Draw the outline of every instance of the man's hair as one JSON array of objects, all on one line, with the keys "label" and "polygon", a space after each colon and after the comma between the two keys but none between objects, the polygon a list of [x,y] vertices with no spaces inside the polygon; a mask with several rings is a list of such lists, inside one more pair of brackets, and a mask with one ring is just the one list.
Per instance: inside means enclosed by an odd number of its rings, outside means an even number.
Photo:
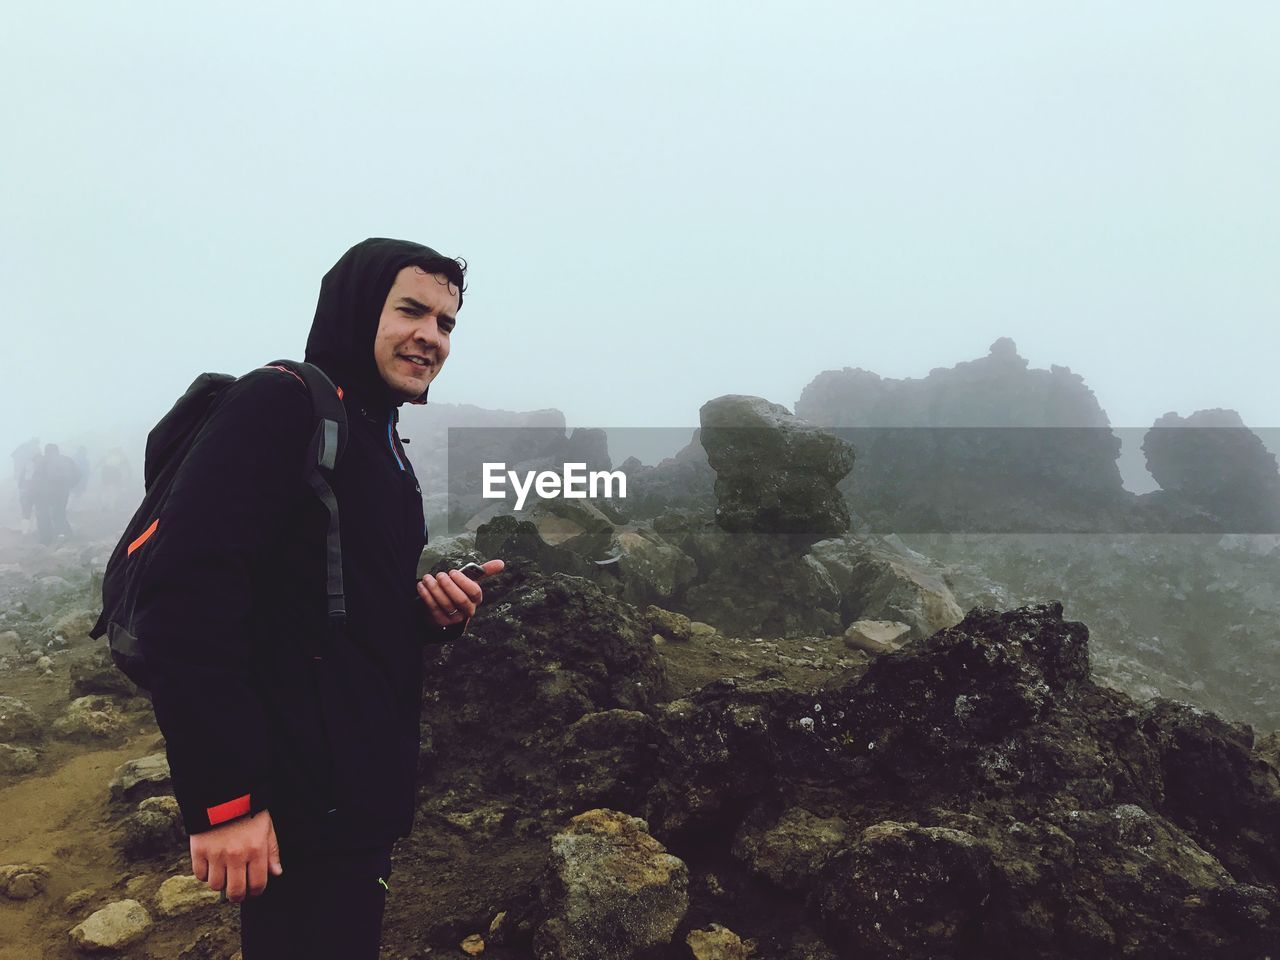
[{"label": "man's hair", "polygon": [[465,287],[465,275],[468,266],[466,260],[460,257],[456,258],[441,257],[426,258],[413,264],[432,274],[441,274],[447,277],[451,284],[457,288],[459,300],[458,309],[461,309]]}]

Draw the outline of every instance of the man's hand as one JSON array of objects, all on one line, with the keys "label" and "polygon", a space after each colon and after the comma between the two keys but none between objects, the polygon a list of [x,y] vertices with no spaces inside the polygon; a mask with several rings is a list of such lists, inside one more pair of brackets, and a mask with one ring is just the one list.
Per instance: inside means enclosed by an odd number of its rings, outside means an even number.
[{"label": "man's hand", "polygon": [[[417,583],[417,590],[427,607],[433,622],[442,627],[462,622],[475,614],[476,609],[483,601],[483,593],[477,582],[455,569],[432,576],[428,573]],[[486,576],[500,572],[505,564],[500,558],[482,563]]]},{"label": "man's hand", "polygon": [[245,817],[190,836],[190,845],[193,873],[197,879],[207,882],[211,890],[225,891],[226,900],[240,902],[248,896],[259,896],[266,888],[269,873],[278,877],[282,872],[279,849],[273,825],[268,810],[263,810],[250,817]]}]

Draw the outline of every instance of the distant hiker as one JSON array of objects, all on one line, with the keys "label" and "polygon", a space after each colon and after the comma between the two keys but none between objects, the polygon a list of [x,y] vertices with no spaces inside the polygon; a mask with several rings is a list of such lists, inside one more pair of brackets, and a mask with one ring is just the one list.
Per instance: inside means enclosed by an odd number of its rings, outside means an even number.
[{"label": "distant hiker", "polygon": [[[420,488],[396,430],[400,403],[422,403],[446,359],[462,299],[465,265],[420,244],[371,238],[349,249],[323,278],[304,358],[327,373],[346,413],[346,443],[331,476],[340,519],[340,584],[328,573],[326,507],[307,481],[308,444],[326,444],[326,417],[316,432],[316,408],[306,383],[285,365],[262,367],[226,385],[191,449],[180,462],[153,524],[129,546],[139,579],[132,618],[138,644],[155,676],[151,691],[190,845],[193,874],[239,904],[243,960],[292,957],[377,960],[393,842],[409,834],[415,818],[423,644],[456,639],[484,598],[480,586],[457,570],[414,581],[427,534]],[[345,593],[345,621],[325,604],[336,592]],[[500,572],[502,560],[489,560],[483,573]]]},{"label": "distant hiker", "polygon": [[48,546],[59,536],[71,536],[71,530],[66,517],[66,506],[71,491],[79,479],[79,470],[74,460],[60,453],[56,444],[45,445],[45,450],[34,468],[30,483],[40,542]]},{"label": "distant hiker", "polygon": [[34,489],[31,483],[40,454],[40,443],[38,438],[31,438],[14,450],[11,454],[14,466],[13,471],[21,515],[25,532],[34,529]]}]

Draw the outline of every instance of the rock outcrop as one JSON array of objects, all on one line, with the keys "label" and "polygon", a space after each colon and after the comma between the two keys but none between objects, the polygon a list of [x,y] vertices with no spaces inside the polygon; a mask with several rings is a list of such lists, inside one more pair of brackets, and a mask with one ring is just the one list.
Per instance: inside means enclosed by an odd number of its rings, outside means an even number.
[{"label": "rock outcrop", "polygon": [[796,405],[796,414],[848,440],[857,449],[858,466],[841,487],[862,524],[877,532],[1085,531],[1129,529],[1133,495],[1124,491],[1117,463],[1120,444],[1093,392],[1069,368],[1053,365],[1048,371],[1031,369],[1010,338],[999,338],[985,357],[933,370],[923,379],[888,379],[858,368],[823,372],[806,387]]},{"label": "rock outcrop", "polygon": [[1184,419],[1171,411],[1158,418],[1143,439],[1142,447],[1148,470],[1162,490],[1146,498],[1172,514],[1185,514],[1199,519],[1201,511],[1210,518],[1211,529],[1242,533],[1280,533],[1280,478],[1276,458],[1253,431],[1249,430],[1235,410],[1219,409],[1197,411]]},{"label": "rock outcrop", "polygon": [[[571,726],[588,714],[611,710],[649,712],[666,694],[666,676],[648,627],[630,606],[610,598],[589,582],[561,574],[546,576],[524,567],[487,582],[484,612],[472,621],[467,640],[449,645],[446,682],[430,688],[431,715],[428,742],[424,747],[424,773],[429,777],[434,767],[464,756],[468,765],[483,764],[482,779],[496,789],[513,782],[542,783],[551,793],[573,785],[552,782],[554,746]],[[625,765],[609,773],[613,782]]]},{"label": "rock outcrop", "polygon": [[1085,626],[1062,619],[1061,605],[1049,604],[1002,613],[975,608],[960,624],[878,658],[861,678],[803,694],[768,682],[714,683],[662,710],[661,772],[642,814],[677,853],[696,836],[763,835],[759,824],[778,823],[809,837],[783,869],[758,856],[745,858],[750,869],[775,887],[775,908],[817,925],[837,952],[870,957],[938,957],[1132,955],[1195,958],[1261,951],[1280,940],[1280,867],[1273,824],[1280,813],[1280,779],[1274,766],[1253,749],[1252,731],[1170,702],[1145,707],[1091,682]]},{"label": "rock outcrop", "polygon": [[669,943],[688,907],[688,873],[684,863],[648,834],[647,824],[641,819],[605,809],[593,809],[573,817],[566,829],[551,839],[551,855],[542,888],[546,919],[533,937],[534,954],[540,960],[635,960],[651,948]]}]

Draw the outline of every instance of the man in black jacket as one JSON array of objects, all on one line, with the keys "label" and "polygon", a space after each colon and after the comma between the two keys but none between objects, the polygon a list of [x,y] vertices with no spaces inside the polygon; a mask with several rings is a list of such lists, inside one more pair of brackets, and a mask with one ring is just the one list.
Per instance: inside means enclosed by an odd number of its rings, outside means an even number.
[{"label": "man in black jacket", "polygon": [[[448,354],[462,296],[465,265],[413,242],[371,238],[350,249],[324,277],[304,359],[321,366],[337,387],[347,411],[349,440],[332,479],[340,513],[347,614],[346,635],[331,637],[326,608],[325,514],[302,471],[314,413],[305,385],[286,367],[262,367],[231,384],[175,477],[150,544],[135,609],[149,664],[154,664],[153,707],[166,741],[174,788],[190,839],[193,873],[240,907],[244,960],[283,956],[376,958],[393,841],[409,834],[414,819],[424,643],[456,639],[484,597],[478,584],[456,571],[414,581],[426,535],[421,490],[395,429],[401,402],[423,403]],[[316,640],[327,640],[328,655],[315,661]],[[503,569],[501,559],[483,564],[487,574]]]}]

